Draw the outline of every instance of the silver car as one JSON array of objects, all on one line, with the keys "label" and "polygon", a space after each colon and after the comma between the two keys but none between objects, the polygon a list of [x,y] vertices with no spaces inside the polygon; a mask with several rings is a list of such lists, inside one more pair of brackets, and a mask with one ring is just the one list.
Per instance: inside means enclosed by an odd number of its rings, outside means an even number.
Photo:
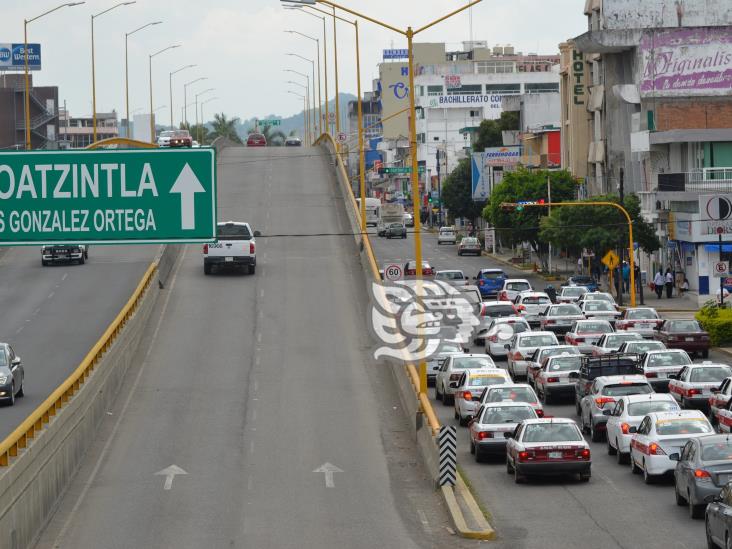
[{"label": "silver car", "polygon": [[589,301],[584,301],[579,305],[582,312],[588,319],[608,320],[612,325],[619,318],[621,314],[614,305],[606,301],[596,300]]},{"label": "silver car", "polygon": [[454,227],[440,227],[438,235],[438,245],[445,244],[456,244],[456,233]]},{"label": "silver car", "polygon": [[498,291],[497,300],[502,301],[508,301],[513,302],[519,293],[533,290],[528,280],[524,279],[508,279],[503,282],[503,287]]},{"label": "silver car", "polygon": [[442,365],[437,373],[435,384],[435,398],[442,401],[444,405],[448,405],[453,404],[456,385],[464,371],[468,370],[474,370],[490,368],[496,368],[495,364],[490,356],[479,354],[464,354],[457,355],[449,355]]},{"label": "silver car", "polygon": [[541,331],[550,331],[562,336],[568,332],[575,321],[584,319],[585,318],[578,306],[575,304],[557,304],[549,307],[541,317],[540,324]]},{"label": "silver car", "polygon": [[528,321],[531,326],[538,326],[540,323],[541,316],[552,303],[550,298],[546,293],[529,291],[520,293],[514,300],[514,305],[521,315]]},{"label": "silver car", "polygon": [[551,345],[537,348],[534,353],[528,358],[527,383],[535,387],[535,378],[541,370],[544,360],[549,357],[564,354],[578,356],[581,354],[579,350],[576,346],[568,345]]},{"label": "silver car", "polygon": [[531,329],[526,320],[520,317],[500,317],[492,320],[483,336],[485,343],[486,354],[495,357],[505,357],[507,353],[506,345],[510,342],[513,336],[518,333],[531,332]]},{"label": "silver car", "polygon": [[459,286],[463,286],[467,285],[471,283],[470,279],[464,275],[463,271],[459,270],[438,270],[435,274],[435,280],[446,282],[451,285],[456,287]]},{"label": "silver car", "polygon": [[484,405],[476,411],[475,419],[471,422],[469,431],[470,439],[470,450],[475,456],[476,461],[480,462],[489,456],[505,456],[507,440],[504,434],[514,432],[515,428],[521,421],[538,417],[532,406],[524,403],[508,402],[499,402]]},{"label": "silver car", "polygon": [[643,338],[640,334],[634,333],[616,333],[604,334],[598,341],[597,343],[591,346],[590,354],[593,356],[599,356],[615,352],[619,349],[622,344],[628,341],[633,341],[642,340]]},{"label": "silver car", "polygon": [[438,371],[449,355],[459,355],[464,354],[465,349],[463,348],[461,343],[456,341],[443,341],[437,353],[433,354],[426,362],[427,368],[427,379],[428,385],[434,385]]},{"label": "silver car", "polygon": [[514,335],[510,343],[506,344],[508,365],[507,368],[513,379],[520,377],[526,378],[531,355],[532,355],[537,348],[553,345],[559,345],[556,335],[551,332],[526,332]]},{"label": "silver car", "polygon": [[611,294],[604,292],[589,292],[589,291],[581,295],[577,303],[580,304],[587,301],[605,301],[615,306],[616,302],[614,298]]},{"label": "silver car", "polygon": [[611,333],[614,331],[610,323],[606,320],[579,320],[575,322],[569,332],[565,333],[565,343],[577,346],[582,354],[592,354],[592,348],[604,334]]},{"label": "silver car", "polygon": [[564,353],[546,358],[535,378],[534,385],[539,396],[544,404],[550,404],[554,398],[565,397],[569,398],[573,396],[575,392],[575,380],[569,377],[571,372],[579,372],[581,364],[581,356],[567,353]]},{"label": "silver car", "polygon": [[561,288],[561,292],[557,297],[558,302],[563,303],[572,303],[577,302],[582,295],[588,292],[587,288],[583,286],[566,286]]}]

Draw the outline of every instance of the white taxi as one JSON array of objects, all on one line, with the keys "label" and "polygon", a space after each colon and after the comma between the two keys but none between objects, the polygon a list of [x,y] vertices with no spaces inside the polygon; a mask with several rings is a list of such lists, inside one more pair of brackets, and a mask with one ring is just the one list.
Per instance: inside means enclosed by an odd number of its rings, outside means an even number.
[{"label": "white taxi", "polygon": [[732,377],[727,377],[721,384],[715,393],[713,389],[713,395],[709,398],[710,416],[713,423],[718,420],[718,413],[727,407],[732,396]]},{"label": "white taxi", "polygon": [[707,408],[713,390],[718,388],[724,379],[732,375],[732,368],[725,364],[716,364],[708,361],[698,364],[692,364],[684,367],[679,374],[672,377],[669,382],[669,391],[680,404],[682,408]]},{"label": "white taxi", "polygon": [[[579,347],[580,353],[587,354],[591,354],[593,349],[603,335],[615,332],[609,321],[601,319],[593,319],[591,320],[579,320],[575,321],[569,331],[565,335],[565,343]],[[594,302],[598,304],[604,302]]]},{"label": "white taxi", "polygon": [[666,393],[653,393],[649,394],[628,395],[619,398],[612,410],[607,410],[608,417],[606,425],[606,432],[609,455],[616,455],[618,463],[626,463],[630,452],[630,443],[633,436],[629,430],[633,427],[637,428],[645,416],[653,412],[677,411],[681,410],[672,396]]},{"label": "white taxi", "polygon": [[513,433],[518,423],[524,420],[537,418],[537,414],[529,404],[509,401],[491,403],[484,405],[479,408],[474,420],[470,422],[469,428],[470,444],[470,450],[475,456],[476,462],[480,462],[489,456],[505,456],[507,441],[505,433]]},{"label": "white taxi", "polygon": [[553,356],[546,358],[540,369],[534,379],[534,385],[539,396],[544,404],[550,404],[553,399],[561,397],[574,397],[576,381],[568,376],[573,372],[579,372],[581,364],[581,358],[580,354],[561,353],[563,354]]},{"label": "white taxi", "polygon": [[435,378],[435,399],[442,401],[445,406],[452,404],[458,381],[465,370],[475,370],[489,368],[495,368],[495,364],[490,356],[479,354],[457,354],[448,354],[441,364]]},{"label": "white taxi", "polygon": [[512,382],[506,371],[498,368],[490,368],[492,369],[471,370],[463,372],[457,384],[454,399],[454,411],[455,419],[458,420],[461,426],[466,426],[475,413],[478,407],[477,405],[479,398],[486,387],[491,385],[506,384]]},{"label": "white taxi", "polygon": [[589,481],[591,474],[591,452],[588,444],[574,421],[566,418],[541,418],[525,420],[519,424],[513,434],[510,434],[506,449],[506,463],[507,473],[513,474],[516,483],[521,483],[529,476],[578,474],[581,481]]},{"label": "white taxi", "polygon": [[509,401],[512,402],[519,402],[528,404],[534,408],[538,417],[544,417],[544,410],[533,388],[527,384],[521,384],[510,383],[506,384],[494,385],[485,388],[479,399],[479,405]]},{"label": "white taxi", "polygon": [[631,427],[628,432],[633,433],[630,445],[630,462],[633,473],[643,473],[644,481],[648,484],[652,483],[656,477],[672,472],[676,467],[677,461],[669,460],[669,454],[678,454],[689,439],[714,433],[714,429],[704,414],[698,410],[681,410],[673,412],[653,412],[645,416],[637,428]]}]

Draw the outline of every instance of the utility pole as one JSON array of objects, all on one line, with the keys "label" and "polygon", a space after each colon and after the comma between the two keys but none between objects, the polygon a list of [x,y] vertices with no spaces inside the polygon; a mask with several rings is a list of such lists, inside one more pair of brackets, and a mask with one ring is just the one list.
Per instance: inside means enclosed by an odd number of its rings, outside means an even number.
[{"label": "utility pole", "polygon": [[[550,177],[551,176],[547,175],[547,197],[549,205],[552,201],[551,196],[551,182]],[[552,245],[549,241],[549,245],[548,266],[549,273],[551,276],[552,268]],[[549,206],[548,209],[549,216],[551,216],[551,206]]]},{"label": "utility pole", "polygon": [[[617,283],[618,283],[619,293],[618,291],[619,299],[618,305],[623,306],[623,291],[624,279],[622,274],[625,258],[624,248],[621,246],[620,251],[621,264],[620,262],[620,270]],[[622,166],[619,171],[619,184],[618,188],[620,205],[624,207],[624,169]],[[628,251],[629,254],[634,252],[632,248],[633,244],[631,242],[631,247]],[[629,288],[629,292],[635,292],[635,288]]]}]

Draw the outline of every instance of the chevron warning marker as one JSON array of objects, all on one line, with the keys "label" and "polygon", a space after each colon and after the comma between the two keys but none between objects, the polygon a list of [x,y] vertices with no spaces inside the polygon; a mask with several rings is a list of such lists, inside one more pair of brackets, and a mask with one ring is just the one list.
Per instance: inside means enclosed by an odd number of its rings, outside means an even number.
[{"label": "chevron warning marker", "polygon": [[453,426],[441,426],[438,436],[439,466],[439,477],[438,481],[440,486],[450,485],[455,487],[456,479],[457,457],[457,441],[456,428]]}]

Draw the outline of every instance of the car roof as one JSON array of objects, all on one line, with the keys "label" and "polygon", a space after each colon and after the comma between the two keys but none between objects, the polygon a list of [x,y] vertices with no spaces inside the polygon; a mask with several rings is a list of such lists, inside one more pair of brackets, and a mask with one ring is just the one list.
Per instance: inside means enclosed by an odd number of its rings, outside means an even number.
[{"label": "car roof", "polygon": [[508,373],[507,370],[497,367],[491,368],[488,367],[476,369],[466,370],[467,377],[474,377],[481,376],[487,374],[499,374],[503,377],[508,377]]},{"label": "car roof", "polygon": [[652,412],[646,415],[656,421],[660,420],[669,419],[689,417],[696,418],[702,418],[706,419],[706,417],[702,411],[698,410],[686,409],[681,410],[661,412]]},{"label": "car roof", "polygon": [[514,323],[519,322],[528,324],[525,318],[520,316],[508,316],[506,317],[501,317],[492,319],[494,323],[507,323],[511,322]]},{"label": "car roof", "polygon": [[652,393],[631,395],[627,395],[620,397],[629,403],[641,402],[656,401],[665,401],[676,402],[672,395],[669,393],[657,393]]},{"label": "car roof", "polygon": [[488,388],[489,391],[498,388],[531,388],[531,386],[525,383],[507,383],[505,384],[499,384],[493,385]]},{"label": "car roof", "polygon": [[621,383],[626,382],[630,383],[635,382],[639,382],[648,383],[647,378],[642,375],[612,375],[610,376],[600,376],[595,379],[596,382],[603,384]]},{"label": "car roof", "polygon": [[504,282],[508,283],[513,282],[522,282],[526,283],[530,285],[529,281],[527,279],[515,278],[509,278]]},{"label": "car roof", "polygon": [[[667,348],[663,349],[656,349],[650,350],[645,353],[647,355],[666,353],[670,353],[679,354],[681,353],[689,355],[688,354],[685,350],[681,349],[670,349]],[[660,343],[662,342],[657,342]]]},{"label": "car roof", "polygon": [[523,336],[545,335],[555,335],[554,332],[548,331],[532,331],[528,332],[523,332],[515,335],[522,337]]},{"label": "car roof", "polygon": [[488,355],[484,353],[462,353],[461,356],[473,358],[487,358],[491,360],[492,362],[492,358]]},{"label": "car roof", "polygon": [[710,434],[703,436],[699,437],[695,437],[699,442],[703,446],[709,444],[717,444],[723,442],[730,442],[730,434]]},{"label": "car roof", "polygon": [[481,273],[500,273],[505,275],[504,271],[502,269],[490,268],[485,268],[478,271]]},{"label": "car roof", "polygon": [[594,323],[603,323],[609,325],[611,324],[608,320],[600,319],[582,319],[580,320],[576,320],[575,323],[579,325],[579,324]]},{"label": "car roof", "polygon": [[[525,402],[505,401],[498,402],[488,402],[483,405],[486,409],[489,408],[515,407],[525,407],[529,408],[533,410],[531,404]],[[502,385],[494,385],[489,388],[499,387]]]},{"label": "car roof", "polygon": [[647,310],[649,310],[657,313],[657,311],[655,308],[651,307],[628,307],[627,306],[626,311]]},{"label": "car roof", "polygon": [[437,269],[436,274],[443,273],[459,273],[463,274],[463,271],[458,269],[447,269],[445,270],[438,270]]},{"label": "car roof", "polygon": [[523,291],[519,293],[519,297],[544,297],[548,298],[548,294],[544,293],[546,292],[542,292],[531,290],[526,290],[528,291]]},{"label": "car roof", "polygon": [[723,367],[732,368],[730,365],[722,363],[717,363],[709,361],[706,361],[701,363],[695,363],[687,365],[686,367],[696,369],[696,368],[711,367]]},{"label": "car roof", "polygon": [[491,301],[487,302],[482,303],[487,307],[499,307],[512,306],[512,303],[509,301]]},{"label": "car roof", "polygon": [[557,424],[555,423],[570,424],[577,425],[575,421],[569,418],[553,417],[555,418],[543,418],[527,419],[523,421],[523,425],[530,424]]}]

